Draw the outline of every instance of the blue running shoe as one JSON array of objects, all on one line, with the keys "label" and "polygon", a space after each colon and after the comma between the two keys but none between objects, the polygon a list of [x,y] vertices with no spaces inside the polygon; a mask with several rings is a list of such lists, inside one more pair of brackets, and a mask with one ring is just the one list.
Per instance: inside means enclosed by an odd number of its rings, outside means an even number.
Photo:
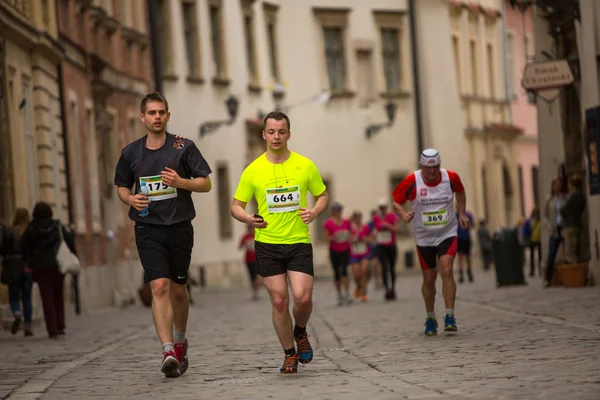
[{"label": "blue running shoe", "polygon": [[281,373],[297,373],[297,369],[298,363],[299,358],[297,354],[292,354],[294,355],[285,356],[284,362],[280,370]]},{"label": "blue running shoe", "polygon": [[426,336],[430,336],[437,335],[437,331],[438,323],[436,319],[432,318],[427,318],[425,324],[425,329],[424,333]]},{"label": "blue running shoe", "polygon": [[308,333],[303,334],[298,336],[294,338],[297,344],[297,354],[299,358],[300,363],[307,364],[311,362],[313,357],[313,351],[311,346],[308,340]]},{"label": "blue running shoe", "polygon": [[457,332],[458,330],[454,316],[452,315],[446,314],[444,322],[445,322],[445,326],[444,330],[448,332]]}]

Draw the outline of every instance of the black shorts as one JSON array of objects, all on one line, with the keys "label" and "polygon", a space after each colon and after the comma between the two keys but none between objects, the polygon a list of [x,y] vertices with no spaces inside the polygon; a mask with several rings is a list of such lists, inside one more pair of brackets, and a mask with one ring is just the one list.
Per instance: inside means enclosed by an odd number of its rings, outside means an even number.
[{"label": "black shorts", "polygon": [[248,273],[251,280],[254,280],[258,275],[258,271],[256,262],[246,262]]},{"label": "black shorts", "polygon": [[305,273],[314,276],[313,255],[312,245],[309,243],[287,244],[269,244],[256,241],[255,246],[256,264],[258,268],[258,274],[263,277],[266,277],[284,274],[288,271],[295,271]]},{"label": "black shorts", "polygon": [[470,254],[471,250],[471,240],[469,239],[458,239],[457,250],[458,254]]},{"label": "black shorts", "polygon": [[350,261],[350,250],[342,251],[335,251],[331,249],[329,250],[330,260],[331,264],[334,271],[334,278],[337,282],[343,277],[348,277],[348,268]]},{"label": "black shorts", "polygon": [[446,255],[450,255],[455,256],[457,251],[457,237],[450,237],[441,242],[438,246],[417,246],[417,252],[422,270],[436,269],[437,264],[437,258]]},{"label": "black shorts", "polygon": [[194,240],[194,231],[190,221],[187,221],[168,226],[164,225],[148,224],[136,222],[135,229],[136,244],[141,262],[144,269],[144,282],[148,282],[162,278],[167,278],[178,284],[186,284]]}]

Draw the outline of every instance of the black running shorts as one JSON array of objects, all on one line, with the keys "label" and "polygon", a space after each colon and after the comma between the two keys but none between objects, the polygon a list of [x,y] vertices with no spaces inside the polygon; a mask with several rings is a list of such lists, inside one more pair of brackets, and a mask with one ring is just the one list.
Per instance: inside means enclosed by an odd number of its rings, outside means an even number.
[{"label": "black running shorts", "polygon": [[256,262],[260,276],[266,277],[284,274],[288,271],[295,271],[305,273],[314,276],[313,255],[312,245],[309,243],[287,244],[269,244],[256,241],[255,246]]},{"label": "black running shorts", "polygon": [[137,222],[135,226],[135,233],[138,252],[144,271],[144,282],[148,282],[162,278],[167,278],[178,284],[186,284],[194,239],[194,232],[190,220],[172,225],[166,225],[146,224]]},{"label": "black running shorts", "polygon": [[417,251],[421,267],[424,270],[435,269],[437,265],[437,259],[445,255],[455,256],[457,251],[457,237],[450,237],[441,242],[438,246],[417,246]]}]

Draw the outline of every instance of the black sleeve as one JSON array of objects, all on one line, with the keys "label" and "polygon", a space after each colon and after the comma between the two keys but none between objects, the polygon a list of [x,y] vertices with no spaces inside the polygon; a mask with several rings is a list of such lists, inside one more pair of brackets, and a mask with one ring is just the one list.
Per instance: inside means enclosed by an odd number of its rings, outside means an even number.
[{"label": "black sleeve", "polygon": [[199,150],[193,142],[191,142],[186,151],[184,155],[184,167],[191,178],[206,177],[212,172],[207,162],[204,158]]},{"label": "black sleeve", "polygon": [[20,242],[21,251],[22,259],[26,262],[28,261],[31,251],[31,231],[28,227],[25,231],[21,237]]},{"label": "black sleeve", "polygon": [[76,252],[76,248],[74,240],[74,236],[72,232],[65,227],[65,226],[61,224],[61,227],[63,235],[64,240],[67,245],[73,254],[77,255]]},{"label": "black sleeve", "polygon": [[124,150],[120,157],[116,167],[114,181],[115,186],[120,187],[125,187],[131,189],[135,182],[135,178],[132,173],[130,164]]}]

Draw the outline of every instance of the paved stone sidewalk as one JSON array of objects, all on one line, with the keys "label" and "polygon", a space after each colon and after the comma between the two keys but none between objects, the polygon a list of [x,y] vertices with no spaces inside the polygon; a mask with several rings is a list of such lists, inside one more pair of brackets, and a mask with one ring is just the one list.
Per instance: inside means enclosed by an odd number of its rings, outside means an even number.
[{"label": "paved stone sidewalk", "polygon": [[[424,316],[419,276],[402,277],[398,285],[399,301],[385,304],[382,292],[372,292],[369,303],[338,308],[331,282],[318,282],[315,291],[315,308],[309,329],[315,353],[314,363],[300,367],[299,374],[291,376],[278,373],[283,356],[272,327],[268,300],[251,302],[247,292],[200,293],[195,296],[199,304],[191,310],[189,334],[191,367],[183,377],[166,380],[159,372],[160,352],[148,309],[134,307],[78,317],[69,322],[70,334],[58,341],[50,341],[39,331],[33,341],[0,332],[0,352],[4,361],[0,367],[0,397],[12,399],[145,399],[149,397],[188,399],[525,399],[597,399],[600,391],[600,290],[596,288],[574,289],[542,289],[539,279],[526,286],[496,289],[491,272],[476,274],[476,283],[460,285],[457,306],[458,334],[426,338],[422,335]],[[436,304],[441,324],[443,315],[443,302],[440,295]]]}]

